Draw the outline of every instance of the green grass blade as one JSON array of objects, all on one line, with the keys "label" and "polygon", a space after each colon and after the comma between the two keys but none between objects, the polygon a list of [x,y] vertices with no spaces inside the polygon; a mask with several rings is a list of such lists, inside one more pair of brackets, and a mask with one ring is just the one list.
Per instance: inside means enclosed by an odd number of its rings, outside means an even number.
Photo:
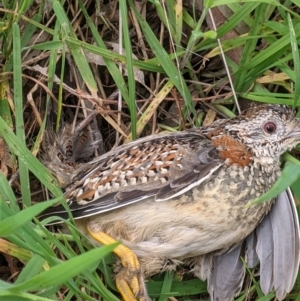
[{"label": "green grass blade", "polygon": [[186,83],[181,74],[181,71],[177,69],[167,53],[155,36],[147,22],[144,20],[135,7],[132,0],[128,0],[129,3],[133,11],[135,12],[136,16],[140,23],[141,27],[150,46],[154,54],[161,65],[165,71],[167,75],[174,84],[183,97],[188,108],[192,113],[196,114],[192,100],[191,95],[186,84]]},{"label": "green grass blade", "polygon": [[128,26],[128,18],[127,5],[126,1],[119,1],[120,12],[122,16],[122,21],[123,37],[126,54],[126,66],[128,82],[129,100],[128,98],[129,103],[129,107],[131,119],[131,130],[132,138],[136,140],[136,89],[134,73],[133,67],[132,50],[129,31]]},{"label": "green grass blade", "polygon": [[[126,61],[125,56],[112,52],[108,50],[97,29],[91,20],[82,1],[78,1],[79,5],[94,38],[96,43],[96,46],[90,45],[86,43],[82,45],[83,47],[87,46],[86,50],[90,50],[90,51],[103,57],[104,61],[109,72],[113,78],[121,93],[127,104],[129,105],[129,93],[125,82],[123,77],[115,63],[116,62],[120,62],[125,63]],[[87,49],[91,46],[94,49]]]},{"label": "green grass blade", "polygon": [[160,294],[158,301],[166,301],[168,299],[167,296],[170,295],[172,284],[173,280],[174,272],[166,272],[164,276],[164,279]]},{"label": "green grass blade", "polygon": [[56,197],[61,196],[62,192],[56,180],[37,158],[34,157],[24,144],[12,131],[0,116],[0,134],[5,140],[13,153],[17,155],[20,161],[27,165],[28,169],[32,171],[32,172],[51,192]]},{"label": "green grass blade", "polygon": [[296,35],[292,20],[290,14],[287,14],[288,23],[289,27],[290,39],[293,57],[294,66],[295,78],[294,85],[295,83],[294,96],[294,107],[296,106],[299,101],[300,95],[300,62],[298,44]]},{"label": "green grass blade", "polygon": [[[13,33],[13,68],[14,90],[15,114],[16,134],[19,139],[23,142],[23,146],[26,147],[25,138],[24,126],[23,113],[23,102],[22,79],[22,74],[21,51],[21,43],[19,27],[17,23],[14,23],[12,27]],[[28,168],[25,161],[19,160],[19,171],[21,188],[22,198],[23,205],[27,207],[31,206],[31,199]]]},{"label": "green grass blade", "polygon": [[94,249],[71,259],[67,261],[57,265],[51,268],[50,270],[42,272],[41,274],[37,275],[32,278],[21,284],[15,285],[11,290],[40,290],[51,286],[60,285],[64,282],[68,281],[71,278],[76,276],[83,271],[88,268],[94,265],[102,258],[113,251],[113,249],[119,244],[117,243],[114,244]]},{"label": "green grass blade", "polygon": [[[17,200],[11,187],[8,181],[5,176],[1,171],[0,173],[0,188],[1,186],[0,194],[1,198],[16,212],[17,212],[20,210],[18,205]],[[1,217],[0,215],[0,219],[1,221]]]},{"label": "green grass blade", "polygon": [[[245,86],[244,78],[245,78],[247,71],[247,69],[243,67],[250,62],[253,56],[258,39],[258,36],[256,39],[254,38],[247,40],[244,46],[243,51],[242,57],[240,62],[241,70],[240,76],[236,77],[235,82],[235,88],[239,91],[244,91],[248,89],[248,86]],[[262,2],[255,10],[253,23],[250,31],[249,34],[250,37],[256,36],[261,32],[261,28],[263,23],[265,10],[267,5],[263,3]]]},{"label": "green grass blade", "polygon": [[77,39],[74,33],[73,34],[73,29],[65,12],[59,0],[52,0],[53,8],[54,12],[62,27],[62,32],[63,38],[68,44],[69,48],[76,63],[78,69],[85,83],[89,89],[92,95],[96,95],[97,90],[97,86],[92,72],[84,54],[82,47],[69,42],[65,38],[66,36],[70,36],[75,39]]},{"label": "green grass blade", "polygon": [[[11,216],[4,219],[4,220],[0,221],[0,236],[4,237],[9,235],[13,233],[19,228],[31,220],[36,216],[49,207],[63,200],[63,198],[62,197],[49,201],[40,203],[23,210]],[[0,208],[3,208],[3,206],[7,206],[1,202],[0,203]]]},{"label": "green grass blade", "polygon": [[34,301],[54,301],[52,298],[52,300],[48,298],[42,297],[35,294],[31,294],[22,292],[15,292],[8,289],[1,289],[1,282],[0,285],[0,297],[4,297],[3,298],[2,300],[9,301],[23,301],[27,300]]},{"label": "green grass blade", "polygon": [[30,259],[22,270],[20,274],[15,282],[15,284],[18,284],[26,281],[30,279],[41,272],[43,270],[43,266],[45,262],[45,259],[38,255],[34,254],[31,259]]}]

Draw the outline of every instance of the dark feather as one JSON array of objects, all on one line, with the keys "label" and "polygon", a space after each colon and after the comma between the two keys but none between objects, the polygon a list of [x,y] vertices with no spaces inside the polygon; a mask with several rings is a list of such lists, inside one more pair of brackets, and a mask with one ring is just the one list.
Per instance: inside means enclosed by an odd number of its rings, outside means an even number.
[{"label": "dark feather", "polygon": [[[129,198],[125,201],[119,202],[117,197],[117,201],[115,199],[118,194],[117,192],[113,192],[106,195],[99,199],[99,202],[95,201],[90,203],[83,204],[79,204],[75,201],[69,201],[68,205],[71,209],[73,218],[75,219],[84,217],[83,215],[86,217],[95,215],[100,213],[99,212],[103,213],[123,207],[133,203],[138,202],[142,200],[148,196],[141,197],[142,195],[138,196]],[[48,217],[56,215],[66,219],[69,217],[67,213],[62,205],[58,205],[58,206],[50,208],[42,213],[42,215],[38,218],[44,219]],[[130,192],[127,193],[130,194]]]}]

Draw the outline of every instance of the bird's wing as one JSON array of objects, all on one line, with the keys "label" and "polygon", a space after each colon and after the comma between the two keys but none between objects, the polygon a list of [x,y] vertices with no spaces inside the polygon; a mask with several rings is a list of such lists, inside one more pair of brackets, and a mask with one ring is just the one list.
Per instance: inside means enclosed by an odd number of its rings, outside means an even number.
[{"label": "bird's wing", "polygon": [[[264,294],[268,294],[272,290],[274,278],[273,280],[273,273],[274,269],[273,265],[274,259],[274,242],[272,232],[272,228],[270,216],[270,211],[269,213],[258,226],[256,229],[257,239],[256,252],[258,256],[260,263],[260,286]],[[271,211],[276,210],[276,206],[277,202],[271,207]]]},{"label": "bird's wing", "polygon": [[[263,223],[267,223],[270,228],[271,234],[269,231],[264,233],[263,229],[259,228],[257,230],[258,243],[257,247],[257,251],[260,261],[260,284],[263,292],[267,294],[274,289],[278,300],[283,300],[287,294],[292,290],[298,273],[299,265],[299,247],[300,243],[299,230],[299,223],[294,200],[290,190],[288,189],[280,194],[270,212],[263,221]],[[271,236],[272,244],[269,246],[268,236]],[[268,259],[268,254],[273,253],[272,257]]]},{"label": "bird's wing", "polygon": [[208,278],[208,290],[212,301],[232,301],[235,295],[237,295],[241,290],[245,274],[245,268],[242,261],[241,261],[240,257],[244,255],[244,246],[242,242],[235,247],[227,252],[220,255],[216,255],[213,260],[212,270],[211,274]]},{"label": "bird's wing", "polygon": [[[126,144],[111,151],[91,162],[91,166],[82,179],[67,187],[65,194],[66,199],[73,214],[74,218],[88,216],[112,210],[153,196],[158,201],[163,201],[177,196],[189,190],[211,176],[224,162],[216,148],[212,146],[211,140],[202,134],[200,130],[193,129],[187,131],[157,135],[145,138]],[[54,215],[63,215],[65,211],[62,206],[57,206],[43,213],[43,217]]]},{"label": "bird's wing", "polygon": [[257,239],[256,232],[254,231],[250,233],[246,239],[246,247],[247,245],[246,252],[246,261],[249,268],[254,268],[259,263],[259,259],[256,250],[257,243]]}]

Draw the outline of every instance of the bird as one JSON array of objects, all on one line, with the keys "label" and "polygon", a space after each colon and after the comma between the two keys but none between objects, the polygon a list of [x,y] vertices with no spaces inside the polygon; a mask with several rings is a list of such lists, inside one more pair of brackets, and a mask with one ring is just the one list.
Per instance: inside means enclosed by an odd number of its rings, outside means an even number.
[{"label": "bird", "polygon": [[[270,271],[269,278],[265,282],[263,292],[267,293],[274,288],[280,301],[293,287],[298,267],[288,270],[289,278],[288,284],[279,285],[274,279],[280,271],[261,254],[263,243],[272,253],[280,244],[280,238],[276,237],[264,242],[264,220],[269,221],[268,227],[273,226],[272,212],[278,213],[281,209],[274,205],[274,200],[250,206],[245,205],[267,192],[281,175],[280,156],[285,152],[293,149],[300,141],[300,120],[292,109],[286,106],[265,104],[251,108],[231,120],[217,120],[209,126],[189,129],[183,131],[158,134],[136,140],[118,147],[89,162],[81,178],[67,186],[64,194],[71,212],[80,230],[103,246],[118,241],[122,242],[114,250],[120,261],[115,277],[117,288],[125,301],[149,301],[145,280],[154,274],[176,269],[177,265],[188,264],[196,276],[203,280],[208,279],[208,290],[213,301],[230,301],[240,290],[244,274],[239,257],[247,242],[249,263],[254,266],[258,257]],[[290,237],[295,240],[289,254],[294,265],[299,265],[299,225],[290,193],[284,192],[280,197],[285,200],[287,211],[284,220],[293,219],[289,229],[294,234]],[[41,217],[58,216],[69,218],[64,206],[59,205],[45,211]],[[224,275],[224,267],[228,266],[229,258],[232,263],[232,274],[235,279],[219,279],[218,275]]]}]

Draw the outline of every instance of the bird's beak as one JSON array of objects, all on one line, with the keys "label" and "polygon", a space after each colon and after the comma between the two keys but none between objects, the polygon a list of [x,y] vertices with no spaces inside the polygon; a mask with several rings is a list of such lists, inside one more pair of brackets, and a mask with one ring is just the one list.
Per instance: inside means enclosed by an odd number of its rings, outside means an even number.
[{"label": "bird's beak", "polygon": [[297,119],[297,124],[294,128],[287,136],[289,138],[295,138],[300,141],[300,119]]}]

